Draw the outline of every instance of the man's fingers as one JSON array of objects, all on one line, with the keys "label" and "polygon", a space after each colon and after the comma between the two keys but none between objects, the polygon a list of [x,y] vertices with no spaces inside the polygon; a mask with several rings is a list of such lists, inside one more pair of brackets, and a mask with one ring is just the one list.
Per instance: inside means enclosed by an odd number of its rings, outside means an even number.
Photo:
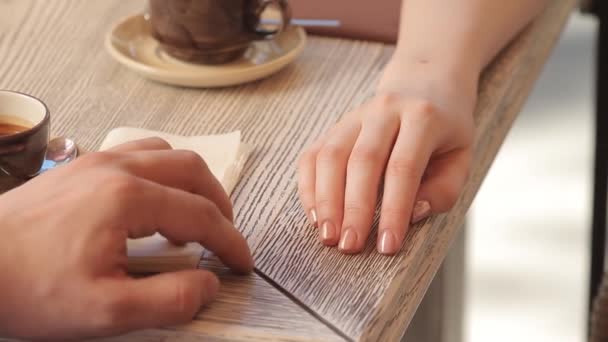
[{"label": "man's fingers", "polygon": [[192,320],[201,307],[212,301],[218,293],[220,285],[216,276],[211,272],[200,270],[193,270],[162,274],[138,279],[123,278],[105,281],[101,285],[103,289],[103,298],[94,324],[96,329],[102,334],[120,334],[128,331],[169,326],[188,322]]},{"label": "man's fingers", "polygon": [[128,231],[129,237],[136,238],[150,236],[157,232],[168,239],[179,243],[192,242],[197,242],[214,253],[228,266],[238,272],[249,273],[253,268],[253,263],[248,245],[245,239],[233,225],[221,212],[213,202],[201,196],[166,186],[127,174],[119,173],[106,180],[107,185],[103,190],[108,192],[109,202],[113,207],[112,213],[114,217],[109,217],[110,222],[120,222],[122,228]]},{"label": "man's fingers", "polygon": [[107,150],[113,152],[131,152],[135,151],[158,150],[168,150],[172,149],[171,145],[163,139],[156,137],[149,138],[138,140],[133,141],[118,145]]},{"label": "man's fingers", "polygon": [[196,152],[180,150],[162,150],[160,151],[146,151],[135,153],[127,153],[121,156],[121,164],[126,170],[136,176],[167,186],[200,195],[212,201],[221,211],[228,220],[233,221],[233,214],[231,201],[220,183],[213,175],[202,158]]}]

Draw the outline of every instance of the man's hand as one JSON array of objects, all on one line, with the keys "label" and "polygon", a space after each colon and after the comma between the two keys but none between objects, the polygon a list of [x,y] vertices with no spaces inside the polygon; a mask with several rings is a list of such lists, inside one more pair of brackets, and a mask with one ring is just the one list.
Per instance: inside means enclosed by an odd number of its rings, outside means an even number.
[{"label": "man's hand", "polygon": [[0,269],[2,273],[0,284],[0,337],[71,339],[119,334],[132,330],[177,324],[191,320],[201,306],[212,300],[219,288],[219,280],[211,273],[200,269],[158,275],[142,279],[131,278],[127,273],[126,239],[146,237],[158,233],[177,243],[198,242],[219,256],[224,263],[239,272],[251,272],[253,264],[246,241],[233,226],[231,204],[226,194],[200,157],[192,152],[171,150],[167,143],[159,139],[147,139],[119,146],[111,151],[86,155],[67,166],[51,171],[0,197]]}]

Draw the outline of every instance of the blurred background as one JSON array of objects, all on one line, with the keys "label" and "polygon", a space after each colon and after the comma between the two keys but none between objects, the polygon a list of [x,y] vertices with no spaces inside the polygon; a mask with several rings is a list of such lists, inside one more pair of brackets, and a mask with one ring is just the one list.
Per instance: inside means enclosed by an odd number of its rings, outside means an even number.
[{"label": "blurred background", "polygon": [[596,23],[593,17],[577,14],[572,16],[568,26],[523,112],[517,120],[497,158],[474,204],[469,218],[467,268],[466,342],[499,341],[584,341],[588,288],[589,244],[592,194],[594,102],[594,60]]}]

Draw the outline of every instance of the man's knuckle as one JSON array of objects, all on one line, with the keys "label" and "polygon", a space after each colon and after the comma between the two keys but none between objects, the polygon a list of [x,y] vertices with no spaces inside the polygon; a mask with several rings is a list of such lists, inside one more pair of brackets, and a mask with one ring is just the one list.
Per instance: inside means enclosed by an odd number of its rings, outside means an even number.
[{"label": "man's knuckle", "polygon": [[174,309],[176,312],[176,319],[179,321],[184,321],[192,318],[194,314],[193,309],[193,296],[194,294],[193,285],[181,281],[175,283],[173,291],[173,297]]},{"label": "man's knuckle", "polygon": [[130,306],[125,296],[113,294],[113,295],[104,296],[98,303],[97,313],[94,317],[93,324],[95,329],[101,331],[106,331],[119,332],[124,330],[125,322],[127,318],[127,311]]},{"label": "man's knuckle", "polygon": [[97,168],[97,167],[110,165],[112,163],[116,160],[116,154],[111,152],[97,152],[85,154],[75,160],[74,164],[76,167],[87,168]]},{"label": "man's knuckle", "polygon": [[215,223],[222,221],[224,218],[219,208],[216,204],[211,201],[207,200],[202,200],[204,201],[200,201],[200,207],[199,209],[207,221],[212,222],[217,222]]},{"label": "man's knuckle", "polygon": [[174,153],[178,155],[181,162],[182,166],[192,170],[196,170],[207,169],[207,165],[203,158],[200,155],[193,151],[187,150],[176,150]]},{"label": "man's knuckle", "polygon": [[132,195],[136,193],[141,189],[140,184],[137,178],[131,175],[124,173],[117,172],[115,173],[109,173],[103,177],[103,188],[116,200],[125,200],[129,199]]},{"label": "man's knuckle", "polygon": [[173,148],[171,146],[166,140],[159,137],[152,137],[147,139],[148,141],[149,142],[154,145],[159,147],[160,148],[169,149]]}]

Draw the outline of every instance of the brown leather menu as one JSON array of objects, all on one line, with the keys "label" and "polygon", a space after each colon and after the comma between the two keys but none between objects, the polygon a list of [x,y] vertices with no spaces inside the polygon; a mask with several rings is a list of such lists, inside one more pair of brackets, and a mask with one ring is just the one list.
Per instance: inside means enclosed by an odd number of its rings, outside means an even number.
[{"label": "brown leather menu", "polygon": [[349,38],[371,40],[394,43],[398,34],[401,0],[385,0],[379,1],[357,0],[291,0],[290,3],[293,9],[294,18],[339,20],[342,25],[338,28],[306,28],[309,33],[325,35]]}]

